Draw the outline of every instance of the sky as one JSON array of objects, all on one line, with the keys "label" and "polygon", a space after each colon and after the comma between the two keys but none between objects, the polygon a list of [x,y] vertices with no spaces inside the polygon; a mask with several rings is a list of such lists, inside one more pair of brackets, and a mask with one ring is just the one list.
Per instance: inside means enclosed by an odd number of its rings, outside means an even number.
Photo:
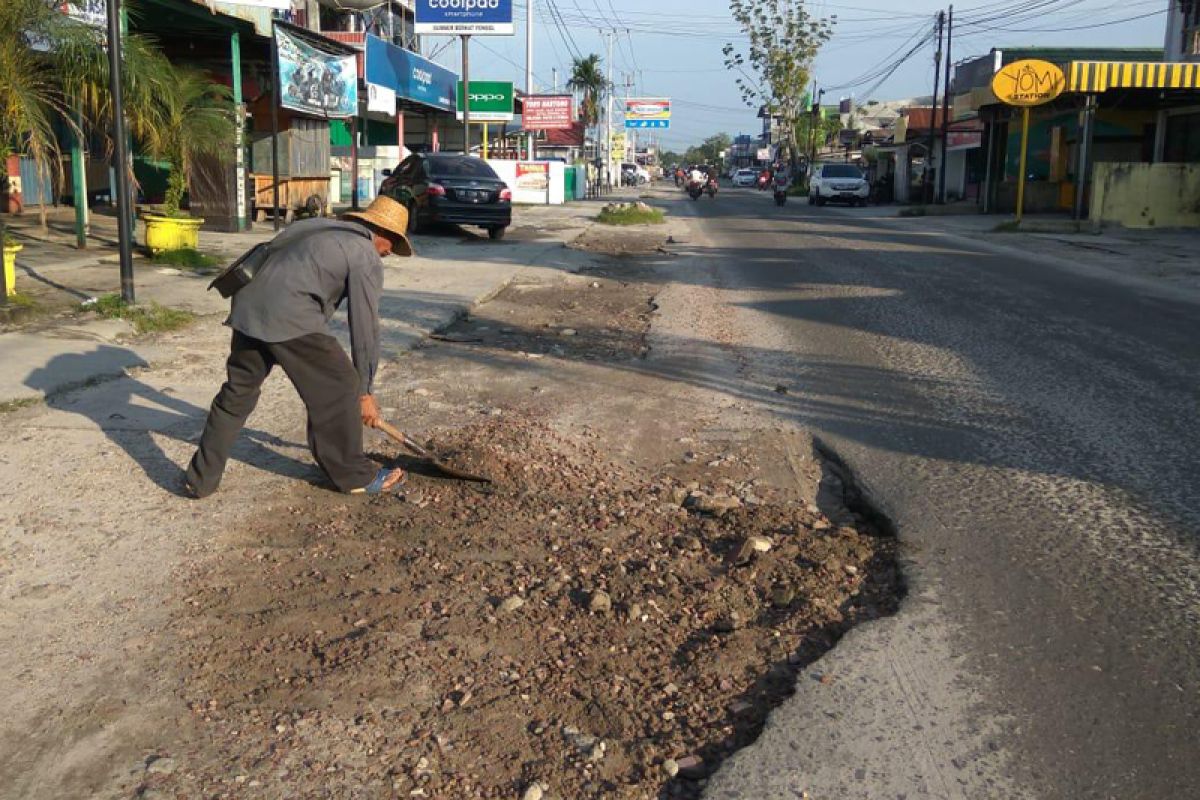
[{"label": "sky", "polygon": [[[679,151],[717,132],[758,134],[762,127],[753,110],[744,105],[732,74],[724,68],[723,44],[746,42],[730,16],[728,0],[534,0],[534,74],[537,93],[553,91],[553,67],[558,69],[559,88],[563,90],[573,55],[601,54],[607,69],[608,38],[599,29],[614,30],[612,64],[617,97],[625,96],[628,81],[631,96],[672,98],[672,129],[658,134],[663,147]],[[932,0],[847,0],[808,4],[813,16],[837,17],[833,35],[816,60],[813,72],[826,104],[851,95],[859,101],[901,99],[933,92],[933,33],[935,13],[947,7]],[[954,61],[987,53],[992,47],[1063,46],[1163,47],[1167,0],[966,0],[959,5],[951,55]],[[474,37],[471,44],[472,79],[513,80],[522,89],[525,81],[525,25],[527,0],[514,0],[517,35]],[[425,37],[424,52],[457,72],[461,68],[458,42],[445,37]]]}]

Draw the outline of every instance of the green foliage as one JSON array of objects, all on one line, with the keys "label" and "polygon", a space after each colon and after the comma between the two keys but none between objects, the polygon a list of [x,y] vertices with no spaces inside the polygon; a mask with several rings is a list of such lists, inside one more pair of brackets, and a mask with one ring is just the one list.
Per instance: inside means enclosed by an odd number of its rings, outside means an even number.
[{"label": "green foliage", "polygon": [[162,264],[182,269],[202,271],[211,269],[222,263],[222,259],[191,248],[184,248],[176,250],[163,251],[153,255],[151,260],[156,263]]},{"label": "green foliage", "polygon": [[665,167],[675,164],[679,164],[683,162],[684,156],[673,151],[661,151],[659,155],[659,163]]},{"label": "green foliage", "polygon": [[630,204],[621,206],[603,208],[596,220],[602,224],[622,226],[645,224],[665,224],[664,211],[659,209],[651,208],[641,205]]},{"label": "green foliage", "polygon": [[[831,36],[832,20],[810,16],[803,0],[730,0],[731,15],[748,39],[748,47],[740,48],[728,42],[723,49],[726,68],[739,73],[735,79],[745,103],[752,108],[765,107],[783,119],[785,130],[795,130],[799,119],[809,111],[801,106],[809,84],[812,64],[820,48]],[[795,156],[799,142],[786,143]]]},{"label": "green foliage", "polygon": [[[100,33],[60,12],[60,4],[39,0],[3,0],[0,4],[0,147],[31,156],[43,178],[52,175],[61,180],[61,151],[54,127],[61,119],[72,134],[97,135],[110,144],[112,102],[108,88],[108,59]],[[123,89],[126,115],[132,135],[141,139],[151,135],[157,128],[156,102],[161,93],[157,84],[171,64],[146,38],[131,34],[123,39]],[[42,206],[42,224],[46,224],[46,208]]]},{"label": "green foliage", "polygon": [[682,158],[685,164],[704,164],[719,165],[721,161],[720,153],[729,149],[732,145],[732,139],[727,133],[719,133],[708,137],[698,146],[689,147]]},{"label": "green foliage", "polygon": [[81,305],[81,310],[94,312],[103,318],[122,319],[131,323],[138,334],[172,331],[190,324],[195,318],[194,314],[186,310],[169,308],[153,302],[147,305],[126,303],[118,294],[108,294],[98,298],[93,302]]},{"label": "green foliage", "polygon": [[163,209],[167,216],[179,216],[181,203],[197,158],[204,156],[227,157],[236,131],[230,89],[208,79],[204,72],[186,67],[170,67],[163,77],[159,109],[161,123],[147,142],[149,152],[170,164]]},{"label": "green foliage", "polygon": [[597,124],[599,119],[599,104],[609,91],[609,84],[603,72],[602,59],[598,54],[591,54],[586,57],[573,59],[571,77],[566,82],[569,88],[581,95],[580,118],[587,127]]}]

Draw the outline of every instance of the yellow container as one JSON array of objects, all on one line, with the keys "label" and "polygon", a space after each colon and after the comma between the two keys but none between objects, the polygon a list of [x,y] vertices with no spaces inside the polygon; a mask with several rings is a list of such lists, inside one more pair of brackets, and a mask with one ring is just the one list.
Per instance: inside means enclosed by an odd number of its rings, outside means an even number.
[{"label": "yellow container", "polygon": [[203,219],[187,217],[170,217],[148,214],[143,217],[146,227],[145,241],[149,250],[154,253],[183,249],[198,249],[199,228],[204,223]]},{"label": "yellow container", "polygon": [[15,286],[15,262],[16,254],[23,249],[23,245],[19,244],[10,244],[3,247],[3,267],[5,274],[5,284],[7,288],[7,294],[10,296],[15,295],[16,291]]}]

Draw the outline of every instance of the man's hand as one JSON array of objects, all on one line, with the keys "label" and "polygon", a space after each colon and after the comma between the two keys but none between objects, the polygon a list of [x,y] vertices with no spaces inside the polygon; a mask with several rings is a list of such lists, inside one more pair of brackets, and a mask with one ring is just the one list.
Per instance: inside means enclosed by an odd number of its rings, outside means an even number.
[{"label": "man's hand", "polygon": [[368,394],[360,396],[360,406],[362,418],[364,426],[372,428],[376,428],[381,420],[381,413],[378,405],[373,395]]}]

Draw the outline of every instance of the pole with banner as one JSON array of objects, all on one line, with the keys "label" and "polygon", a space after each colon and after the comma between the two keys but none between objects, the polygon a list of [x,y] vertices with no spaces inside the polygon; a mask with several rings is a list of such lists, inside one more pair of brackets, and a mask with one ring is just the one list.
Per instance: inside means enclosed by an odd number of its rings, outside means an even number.
[{"label": "pole with banner", "polygon": [[278,157],[278,147],[279,125],[278,109],[282,99],[279,60],[277,29],[273,21],[272,26],[271,65],[272,71],[272,102],[271,115],[272,129],[271,152],[273,200],[273,229],[278,232],[280,225],[279,212],[280,204]]},{"label": "pole with banner", "polygon": [[1037,59],[1027,59],[1014,62],[1003,67],[993,75],[991,90],[1002,103],[1022,108],[1022,126],[1015,219],[1019,224],[1023,217],[1027,162],[1028,138],[1030,119],[1030,108],[1051,102],[1065,90],[1066,80],[1062,69],[1055,64]]},{"label": "pole with banner", "polygon": [[463,115],[464,155],[470,156],[470,105],[469,60],[469,35],[461,36],[462,48],[463,88]]},{"label": "pole with banner", "polygon": [[[526,0],[526,61],[525,94],[526,99],[533,95],[534,91],[533,78],[533,38],[534,0]],[[528,150],[527,155],[529,160],[534,160],[536,156],[535,134],[531,130],[527,137]]]}]

